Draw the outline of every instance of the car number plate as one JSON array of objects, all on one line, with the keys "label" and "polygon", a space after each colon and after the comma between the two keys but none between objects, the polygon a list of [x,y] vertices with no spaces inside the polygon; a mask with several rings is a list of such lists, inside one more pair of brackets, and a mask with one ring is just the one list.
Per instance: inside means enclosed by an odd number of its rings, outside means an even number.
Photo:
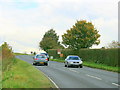
[{"label": "car number plate", "polygon": [[40,64],[44,64],[44,62],[40,62]]}]

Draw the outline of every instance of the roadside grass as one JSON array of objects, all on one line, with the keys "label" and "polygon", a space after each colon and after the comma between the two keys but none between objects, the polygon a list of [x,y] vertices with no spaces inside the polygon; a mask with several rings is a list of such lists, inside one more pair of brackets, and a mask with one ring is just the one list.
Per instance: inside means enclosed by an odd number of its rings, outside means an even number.
[{"label": "roadside grass", "polygon": [[1,84],[2,78],[2,47],[0,45],[0,90],[2,89],[2,82]]},{"label": "roadside grass", "polygon": [[83,65],[93,68],[103,69],[104,70],[116,72],[120,73],[120,67],[106,66],[108,65],[101,64],[97,64],[92,62],[88,62],[84,61]]},{"label": "roadside grass", "polygon": [[24,61],[17,59],[15,60],[17,61],[16,64],[12,65],[13,66],[9,69],[11,70],[8,70],[3,73],[2,84],[2,88],[55,88],[55,87],[51,81],[45,76],[44,75],[44,74],[31,65],[27,63]]},{"label": "roadside grass", "polygon": [[62,59],[50,59],[50,61],[62,62],[64,62],[64,60]]},{"label": "roadside grass", "polygon": [[14,53],[14,55],[27,55],[29,54],[21,53]]},{"label": "roadside grass", "polygon": [[[120,73],[120,67],[115,67],[109,66],[102,64],[97,64],[93,62],[88,62],[84,61],[83,64],[85,66],[93,68],[101,69],[109,71],[117,72]],[[64,62],[64,60],[60,59],[50,59],[51,61]]]}]

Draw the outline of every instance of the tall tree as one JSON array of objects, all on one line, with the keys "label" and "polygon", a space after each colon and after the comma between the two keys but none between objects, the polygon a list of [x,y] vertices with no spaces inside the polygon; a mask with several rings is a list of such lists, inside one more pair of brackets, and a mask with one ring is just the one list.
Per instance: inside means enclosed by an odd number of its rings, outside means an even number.
[{"label": "tall tree", "polygon": [[47,37],[47,38],[51,38],[57,42],[58,42],[59,38],[60,37],[56,35],[58,34],[54,31],[56,30],[51,29],[45,33],[44,38]]},{"label": "tall tree", "polygon": [[43,40],[39,43],[39,47],[44,50],[47,51],[49,49],[58,49],[63,48],[63,47],[58,40],[59,39],[59,35],[58,37],[57,35],[53,29],[50,29],[50,30],[46,32],[42,39]]},{"label": "tall tree", "polygon": [[73,27],[69,29],[71,30],[67,30],[67,34],[66,32],[63,36],[62,34],[62,38],[63,42],[62,43],[66,46],[72,49],[76,49],[74,50],[84,48],[88,48],[92,46],[94,44],[98,45],[100,42],[100,40],[98,38],[101,36],[97,33],[99,32],[94,28],[94,25],[90,22],[85,21],[87,20],[80,20],[82,21],[77,21]]}]

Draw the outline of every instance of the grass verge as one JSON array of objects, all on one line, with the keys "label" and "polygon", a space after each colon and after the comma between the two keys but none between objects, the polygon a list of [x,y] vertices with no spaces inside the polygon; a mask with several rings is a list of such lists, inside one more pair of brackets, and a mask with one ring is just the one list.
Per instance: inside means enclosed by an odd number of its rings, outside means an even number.
[{"label": "grass verge", "polygon": [[120,67],[115,67],[109,66],[102,64],[98,64],[91,62],[86,62],[84,61],[83,65],[90,67],[95,68],[101,69],[109,71],[118,72],[120,73]]},{"label": "grass verge", "polygon": [[27,55],[29,54],[21,53],[14,53],[14,55]]},{"label": "grass verge", "polygon": [[44,74],[37,69],[35,68],[31,65],[21,60],[17,59],[17,60],[16,64],[12,65],[11,69],[7,71],[6,70],[3,74],[2,84],[2,88],[55,88],[55,87],[51,82],[45,75],[44,77]]},{"label": "grass verge", "polygon": [[[109,71],[118,72],[120,73],[120,67],[115,67],[109,66],[102,64],[98,64],[91,62],[87,62],[85,61],[84,60],[83,65],[86,66],[93,68],[101,69]],[[60,59],[50,59],[51,61],[64,62],[64,60]]]},{"label": "grass verge", "polygon": [[64,60],[60,59],[50,59],[50,61],[62,62],[64,62]]}]

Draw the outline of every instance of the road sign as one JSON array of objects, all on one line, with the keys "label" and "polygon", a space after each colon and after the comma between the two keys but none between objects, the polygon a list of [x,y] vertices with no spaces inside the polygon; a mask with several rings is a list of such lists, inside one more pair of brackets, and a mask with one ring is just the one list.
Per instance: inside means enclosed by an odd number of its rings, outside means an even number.
[{"label": "road sign", "polygon": [[61,54],[61,50],[59,48],[57,51],[58,54]]}]

